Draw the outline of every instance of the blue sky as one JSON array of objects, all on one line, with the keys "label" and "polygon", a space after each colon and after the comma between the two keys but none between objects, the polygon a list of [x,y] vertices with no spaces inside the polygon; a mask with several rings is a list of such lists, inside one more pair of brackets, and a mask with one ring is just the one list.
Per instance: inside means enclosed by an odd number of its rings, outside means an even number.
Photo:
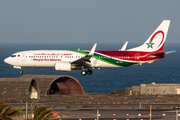
[{"label": "blue sky", "polygon": [[168,34],[167,39],[167,43],[180,43],[180,23],[180,13],[179,15],[180,7],[180,0],[37,0],[27,0],[29,1],[21,0],[0,0],[0,39],[1,43],[123,43],[126,41],[133,43],[144,43],[146,39],[147,39],[163,20],[167,19],[171,20],[170,28]]}]

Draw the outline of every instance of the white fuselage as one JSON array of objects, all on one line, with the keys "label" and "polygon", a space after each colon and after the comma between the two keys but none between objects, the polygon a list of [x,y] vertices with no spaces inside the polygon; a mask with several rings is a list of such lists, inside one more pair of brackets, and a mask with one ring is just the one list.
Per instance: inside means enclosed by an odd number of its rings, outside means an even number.
[{"label": "white fuselage", "polygon": [[[55,67],[55,64],[61,62],[71,62],[79,59],[85,56],[85,55],[76,52],[65,50],[33,50],[31,51],[24,51],[15,53],[10,57],[6,58],[4,61],[7,63],[16,67]],[[93,67],[121,67],[119,66],[113,65],[96,59],[92,57],[90,60],[92,64],[93,62]]]}]

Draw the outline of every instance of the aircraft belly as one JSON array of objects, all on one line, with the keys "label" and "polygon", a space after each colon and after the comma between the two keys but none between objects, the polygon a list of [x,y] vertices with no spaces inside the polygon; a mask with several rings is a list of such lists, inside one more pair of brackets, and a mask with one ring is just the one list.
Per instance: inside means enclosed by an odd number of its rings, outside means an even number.
[{"label": "aircraft belly", "polygon": [[30,61],[32,62],[28,62],[27,67],[54,67],[55,62],[43,61],[37,62],[39,61]]}]

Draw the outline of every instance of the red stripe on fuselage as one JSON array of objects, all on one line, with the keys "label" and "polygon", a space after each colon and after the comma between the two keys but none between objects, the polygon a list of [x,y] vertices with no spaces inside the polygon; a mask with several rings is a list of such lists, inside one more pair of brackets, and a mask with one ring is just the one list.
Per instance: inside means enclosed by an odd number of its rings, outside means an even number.
[{"label": "red stripe on fuselage", "polygon": [[108,57],[112,57],[118,59],[124,60],[137,61],[137,56],[138,58],[138,60],[141,61],[145,61],[159,59],[163,58],[164,56],[159,57],[157,56],[150,56],[150,54],[155,53],[158,51],[154,52],[149,52],[133,51],[94,51],[97,53],[108,56]]}]

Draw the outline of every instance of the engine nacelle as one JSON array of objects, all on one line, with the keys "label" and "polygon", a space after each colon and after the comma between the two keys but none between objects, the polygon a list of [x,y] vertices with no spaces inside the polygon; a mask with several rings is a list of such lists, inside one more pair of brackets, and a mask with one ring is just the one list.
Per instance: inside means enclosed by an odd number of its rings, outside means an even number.
[{"label": "engine nacelle", "polygon": [[60,63],[56,63],[55,66],[55,70],[58,71],[71,71],[71,64],[68,62],[58,62]]},{"label": "engine nacelle", "polygon": [[67,62],[58,62],[60,63],[56,63],[55,66],[55,70],[58,71],[67,71],[76,70],[80,70],[81,68],[81,66],[73,65],[71,63]]}]

